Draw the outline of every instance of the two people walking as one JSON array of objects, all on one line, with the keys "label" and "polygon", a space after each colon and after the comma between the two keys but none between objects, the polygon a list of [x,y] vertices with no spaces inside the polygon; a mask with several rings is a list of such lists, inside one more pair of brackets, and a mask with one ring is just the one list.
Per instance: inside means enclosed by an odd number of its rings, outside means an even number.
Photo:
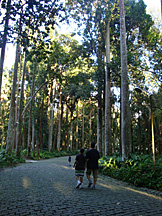
[{"label": "two people walking", "polygon": [[[86,174],[87,178],[89,182],[88,184],[88,188],[91,188],[92,185],[92,189],[95,189],[96,181],[97,183],[98,174],[98,170],[99,166],[98,165],[98,161],[100,157],[99,151],[95,149],[95,144],[93,141],[91,144],[91,149],[87,151],[86,156],[84,156],[84,150],[82,147],[80,150],[80,154],[77,155],[75,161],[74,165],[75,169],[75,175],[77,182],[76,188],[82,188],[83,184],[83,180],[85,168],[87,165]],[[91,174],[93,174],[93,182],[91,179]]]}]

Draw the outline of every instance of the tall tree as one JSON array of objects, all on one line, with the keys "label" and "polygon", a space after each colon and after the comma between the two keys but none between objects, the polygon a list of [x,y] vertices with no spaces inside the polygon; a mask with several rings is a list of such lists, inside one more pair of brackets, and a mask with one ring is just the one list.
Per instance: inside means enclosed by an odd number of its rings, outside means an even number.
[{"label": "tall tree", "polygon": [[13,146],[14,142],[14,135],[15,119],[15,98],[16,88],[17,76],[18,66],[20,51],[20,47],[19,43],[17,43],[16,54],[14,69],[13,85],[12,88],[11,98],[10,111],[8,127],[7,138],[6,152],[9,153],[13,152],[12,151]]},{"label": "tall tree", "polygon": [[125,18],[124,7],[124,0],[120,0],[120,42],[121,62],[121,132],[122,152],[122,160],[124,160],[125,159],[127,154],[128,154],[127,150],[130,143],[130,118],[129,113],[130,115],[129,108],[130,110],[129,103],[129,97],[128,80],[128,76],[127,59],[127,55],[126,36]]},{"label": "tall tree", "polygon": [[106,62],[105,79],[105,155],[107,155],[111,154],[112,150],[111,145],[112,136],[111,138],[111,86],[110,69],[110,23],[108,20],[106,31]]},{"label": "tall tree", "polygon": [[2,47],[1,51],[0,62],[0,104],[1,102],[1,95],[2,79],[3,69],[4,61],[5,51],[7,39],[8,29],[10,16],[11,4],[11,0],[8,0],[6,4],[6,12],[5,17],[4,32],[2,37],[2,41],[0,40],[1,47]]},{"label": "tall tree", "polygon": [[26,56],[24,52],[24,57],[23,70],[21,83],[20,98],[19,102],[18,115],[17,119],[16,132],[16,154],[19,158],[20,157],[21,143],[21,137],[22,121],[22,115],[21,117],[22,111],[23,102],[24,88],[25,77],[26,67]]}]

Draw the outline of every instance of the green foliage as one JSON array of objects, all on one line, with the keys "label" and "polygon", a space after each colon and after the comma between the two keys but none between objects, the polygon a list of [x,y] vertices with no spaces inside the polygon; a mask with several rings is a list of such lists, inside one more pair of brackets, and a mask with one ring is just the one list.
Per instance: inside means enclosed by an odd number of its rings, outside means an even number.
[{"label": "green foliage", "polygon": [[71,155],[75,155],[75,151],[71,152],[61,151],[51,151],[53,152],[45,151],[41,150],[40,155],[40,159],[48,159],[56,157],[59,157]]},{"label": "green foliage", "polygon": [[19,158],[15,156],[15,152],[14,151],[11,155],[7,153],[5,153],[5,150],[1,150],[3,151],[0,151],[0,167],[6,167],[16,165],[16,164],[25,162],[24,158],[23,160],[23,156],[22,153],[20,158]]},{"label": "green foliage", "polygon": [[121,157],[115,157],[117,156],[109,157],[105,156],[100,159],[99,163],[100,171],[104,174],[112,177],[132,184],[139,187],[146,187],[151,189],[155,189],[161,191],[162,191],[162,155],[156,158],[156,165],[157,166],[153,167],[152,160],[152,156],[150,155],[130,155],[128,159],[123,162]]}]

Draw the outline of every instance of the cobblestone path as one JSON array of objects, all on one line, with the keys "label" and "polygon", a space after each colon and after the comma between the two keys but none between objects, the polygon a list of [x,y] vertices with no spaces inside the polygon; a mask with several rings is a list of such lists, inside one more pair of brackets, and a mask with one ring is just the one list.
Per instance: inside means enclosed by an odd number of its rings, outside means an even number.
[{"label": "cobblestone path", "polygon": [[[61,157],[37,162],[21,164],[13,168],[9,168],[3,169],[0,173],[0,216],[9,216],[13,215],[26,216],[31,215],[36,216],[51,216],[55,215],[60,216],[78,216],[82,215],[93,216],[98,215],[109,216],[113,215],[122,216],[128,215],[129,216],[155,216],[162,215],[162,198],[160,195],[152,194],[150,190],[146,189],[141,190],[135,187],[131,187],[126,184],[108,177],[100,176],[99,177],[95,190],[89,189],[87,187],[88,182],[85,176],[84,181],[84,189],[75,189],[76,181],[74,175],[74,168],[68,166],[68,157]],[[74,157],[72,157],[72,164],[74,161]]]}]

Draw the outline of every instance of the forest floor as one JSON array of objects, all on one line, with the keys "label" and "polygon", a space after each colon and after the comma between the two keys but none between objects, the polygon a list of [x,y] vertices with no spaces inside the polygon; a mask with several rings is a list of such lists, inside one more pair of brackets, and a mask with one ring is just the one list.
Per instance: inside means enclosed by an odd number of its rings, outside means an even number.
[{"label": "forest floor", "polygon": [[[76,183],[74,174],[75,172],[74,168],[68,166],[68,157],[58,157],[52,159],[37,161],[26,161],[26,163],[17,165],[16,167],[3,168],[0,172],[0,216],[13,215],[26,216],[31,215],[36,216],[51,216],[55,215],[60,216],[77,216],[84,215],[91,216],[98,215],[109,216],[113,215],[122,216],[128,215],[129,216],[155,216],[162,215],[162,193],[144,188],[137,188],[122,182],[103,175],[99,175],[95,190],[87,188],[88,182],[85,175],[84,180],[84,189],[75,189]],[[73,155],[72,160],[72,165],[75,158]]]}]

